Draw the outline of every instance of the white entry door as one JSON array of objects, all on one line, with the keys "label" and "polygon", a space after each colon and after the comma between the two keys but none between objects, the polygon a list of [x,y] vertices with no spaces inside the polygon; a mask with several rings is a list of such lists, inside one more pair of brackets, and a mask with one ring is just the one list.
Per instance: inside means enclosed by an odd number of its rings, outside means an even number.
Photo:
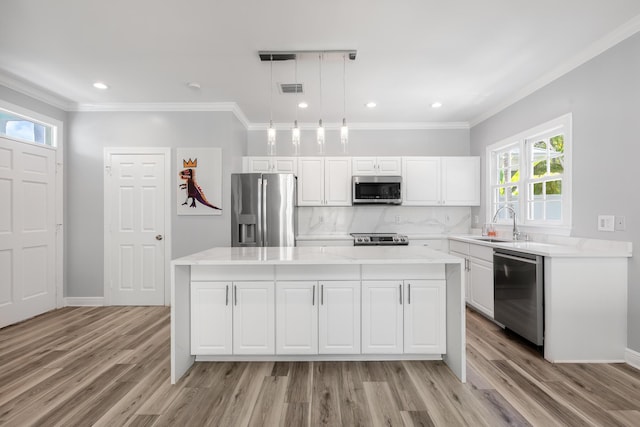
[{"label": "white entry door", "polygon": [[56,149],[20,142],[0,137],[0,327],[15,323],[56,308],[56,228],[55,219],[56,197]]},{"label": "white entry door", "polygon": [[166,170],[170,156],[163,154],[144,153],[136,154],[124,154],[106,151],[105,198],[105,293],[107,305],[165,305],[165,282],[168,260],[167,240],[165,235],[168,219],[166,213],[168,177]]}]

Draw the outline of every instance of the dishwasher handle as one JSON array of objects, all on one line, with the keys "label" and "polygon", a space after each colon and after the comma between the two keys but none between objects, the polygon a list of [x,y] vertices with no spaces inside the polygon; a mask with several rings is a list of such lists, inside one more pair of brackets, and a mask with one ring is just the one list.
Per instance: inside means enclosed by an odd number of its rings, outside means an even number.
[{"label": "dishwasher handle", "polygon": [[534,259],[532,259],[520,257],[505,254],[497,252],[494,252],[494,257],[500,257],[522,262],[533,264],[539,264],[537,263],[539,262]]}]

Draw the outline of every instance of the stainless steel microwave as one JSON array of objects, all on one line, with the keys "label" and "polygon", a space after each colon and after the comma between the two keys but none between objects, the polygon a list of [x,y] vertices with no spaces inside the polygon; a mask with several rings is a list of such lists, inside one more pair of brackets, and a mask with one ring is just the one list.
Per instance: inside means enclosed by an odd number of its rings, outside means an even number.
[{"label": "stainless steel microwave", "polygon": [[401,190],[402,180],[401,176],[353,176],[352,179],[353,192],[352,190],[353,200],[353,204],[393,204],[398,205],[402,203],[402,192]]}]

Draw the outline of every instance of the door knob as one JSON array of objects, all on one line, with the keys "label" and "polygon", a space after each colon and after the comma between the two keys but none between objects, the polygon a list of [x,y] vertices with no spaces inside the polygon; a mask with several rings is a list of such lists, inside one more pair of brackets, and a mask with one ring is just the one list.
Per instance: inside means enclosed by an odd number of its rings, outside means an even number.
[{"label": "door knob", "polygon": [[159,234],[160,235],[156,235],[155,238],[155,239],[159,241],[163,239],[163,236]]}]

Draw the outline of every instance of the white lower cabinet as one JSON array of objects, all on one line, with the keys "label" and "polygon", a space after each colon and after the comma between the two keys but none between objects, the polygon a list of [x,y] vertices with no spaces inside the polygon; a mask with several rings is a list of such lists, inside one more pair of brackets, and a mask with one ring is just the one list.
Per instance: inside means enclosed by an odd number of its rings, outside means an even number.
[{"label": "white lower cabinet", "polygon": [[275,346],[274,282],[233,282],[233,354],[275,354]]},{"label": "white lower cabinet", "polygon": [[404,281],[363,281],[362,286],[363,296],[362,301],[363,323],[362,352],[373,354],[392,354],[396,353],[419,354],[446,354],[446,280],[406,280]]},{"label": "white lower cabinet", "polygon": [[206,355],[217,355],[232,354],[232,306],[230,296],[232,282],[193,282],[191,289],[191,354]]},{"label": "white lower cabinet", "polygon": [[404,310],[404,353],[446,353],[446,280],[406,280],[404,284],[405,299]]},{"label": "white lower cabinet", "polygon": [[360,308],[361,303],[360,294],[360,281],[324,281],[320,283],[319,328],[319,344],[318,353],[323,354],[360,354],[360,321],[361,317]]},{"label": "white lower cabinet", "polygon": [[469,299],[470,304],[480,311],[491,318],[494,318],[494,283],[493,260],[493,248],[477,245],[470,245],[469,270],[468,277],[470,294]]},{"label": "white lower cabinet", "polygon": [[403,281],[362,281],[362,353],[386,354],[403,353]]},{"label": "white lower cabinet", "polygon": [[316,294],[317,281],[294,281],[290,282],[276,282],[276,354],[318,354],[318,304]]},{"label": "white lower cabinet", "polygon": [[194,281],[191,285],[191,353],[195,355],[234,355],[395,354],[446,354],[446,280],[425,280],[335,280],[317,281],[309,280],[249,281]]}]

